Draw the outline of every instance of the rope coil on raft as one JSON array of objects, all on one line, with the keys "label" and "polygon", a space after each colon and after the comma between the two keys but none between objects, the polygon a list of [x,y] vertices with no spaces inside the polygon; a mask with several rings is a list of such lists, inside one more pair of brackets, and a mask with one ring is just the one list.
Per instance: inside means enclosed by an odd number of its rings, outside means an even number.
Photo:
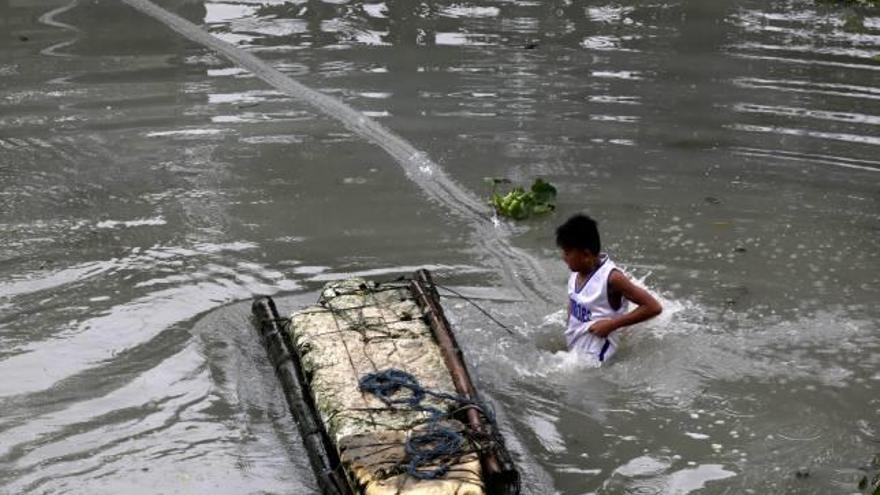
[{"label": "rope coil on raft", "polygon": [[[490,422],[494,422],[492,411],[483,403],[455,395],[433,391],[422,387],[413,375],[402,370],[390,368],[362,376],[359,381],[360,392],[370,393],[390,407],[406,406],[413,410],[429,413],[429,417],[425,431],[411,434],[406,441],[404,449],[410,460],[406,470],[409,475],[419,479],[436,479],[446,474],[458,455],[463,452],[468,439],[461,432],[440,423],[450,415],[437,408],[421,403],[428,396],[456,403],[456,409],[471,407],[481,412]],[[399,398],[394,398],[403,389],[409,390],[409,394]],[[426,469],[422,466],[434,464],[439,461],[441,465],[432,469]]]}]

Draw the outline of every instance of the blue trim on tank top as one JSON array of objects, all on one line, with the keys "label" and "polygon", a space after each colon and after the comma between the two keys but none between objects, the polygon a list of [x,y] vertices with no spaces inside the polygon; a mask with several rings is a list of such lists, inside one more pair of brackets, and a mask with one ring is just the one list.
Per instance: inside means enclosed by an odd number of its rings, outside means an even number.
[{"label": "blue trim on tank top", "polygon": [[607,255],[601,261],[594,269],[593,271],[580,288],[577,287],[577,275],[575,275],[575,293],[579,295],[586,286],[589,282],[596,274],[599,270],[606,262],[609,259]]},{"label": "blue trim on tank top", "polygon": [[599,360],[600,362],[604,362],[604,358],[605,354],[609,348],[610,346],[610,340],[606,338],[606,340],[599,354]]}]

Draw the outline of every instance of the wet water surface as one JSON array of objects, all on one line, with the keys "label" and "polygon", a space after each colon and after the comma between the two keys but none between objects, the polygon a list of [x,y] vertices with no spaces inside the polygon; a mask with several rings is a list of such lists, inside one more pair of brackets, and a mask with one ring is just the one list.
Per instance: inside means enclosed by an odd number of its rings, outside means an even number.
[{"label": "wet water surface", "polygon": [[[285,312],[312,303],[323,282],[352,273],[386,280],[428,266],[440,283],[468,296],[518,333],[512,337],[468,303],[451,295],[443,299],[482,391],[495,403],[530,494],[855,493],[880,449],[880,339],[877,332],[880,260],[880,11],[802,1],[548,2],[164,1],[158,4],[280,71],[280,80],[241,66],[120,1],[0,0],[0,493],[311,493],[316,485],[292,419],[248,315],[254,294],[273,294]],[[629,330],[614,364],[595,370],[561,349],[566,272],[553,243],[554,226],[578,210],[598,217],[605,247],[616,261],[658,295],[666,310],[658,319]],[[491,222],[483,177],[506,177],[524,183],[539,175],[560,188],[556,214],[512,225]],[[292,90],[297,83],[330,97],[330,108]]]}]

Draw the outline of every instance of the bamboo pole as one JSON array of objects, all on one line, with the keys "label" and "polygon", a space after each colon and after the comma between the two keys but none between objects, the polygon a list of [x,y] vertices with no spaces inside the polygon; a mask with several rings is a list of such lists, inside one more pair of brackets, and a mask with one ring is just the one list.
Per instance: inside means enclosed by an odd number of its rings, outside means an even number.
[{"label": "bamboo pole", "polygon": [[[479,400],[478,394],[474,386],[464,360],[463,355],[439,302],[439,297],[430,274],[427,270],[421,269],[412,276],[411,289],[419,305],[425,313],[434,336],[440,348],[458,395],[471,400]],[[503,442],[497,431],[497,426],[485,421],[475,408],[466,408],[466,419],[470,428],[484,438],[488,438],[490,445],[481,446],[480,457],[487,490],[490,494],[519,494],[519,475]]]},{"label": "bamboo pole", "polygon": [[316,476],[319,487],[324,495],[350,495],[354,494],[343,472],[338,455],[317,413],[313,398],[310,393],[303,373],[300,358],[285,332],[279,326],[280,319],[273,300],[269,296],[257,298],[252,305],[252,311],[271,361],[281,382],[288,405],[296,421],[311,464]]}]

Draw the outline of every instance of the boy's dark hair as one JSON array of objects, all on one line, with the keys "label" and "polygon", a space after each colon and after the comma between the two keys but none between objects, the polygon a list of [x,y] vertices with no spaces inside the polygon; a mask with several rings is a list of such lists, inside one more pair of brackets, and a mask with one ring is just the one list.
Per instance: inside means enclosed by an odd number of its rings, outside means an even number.
[{"label": "boy's dark hair", "polygon": [[600,253],[601,245],[600,238],[596,221],[586,215],[580,214],[576,214],[568,219],[568,220],[557,228],[556,233],[556,242],[559,247],[563,249],[584,249],[596,255]]}]

